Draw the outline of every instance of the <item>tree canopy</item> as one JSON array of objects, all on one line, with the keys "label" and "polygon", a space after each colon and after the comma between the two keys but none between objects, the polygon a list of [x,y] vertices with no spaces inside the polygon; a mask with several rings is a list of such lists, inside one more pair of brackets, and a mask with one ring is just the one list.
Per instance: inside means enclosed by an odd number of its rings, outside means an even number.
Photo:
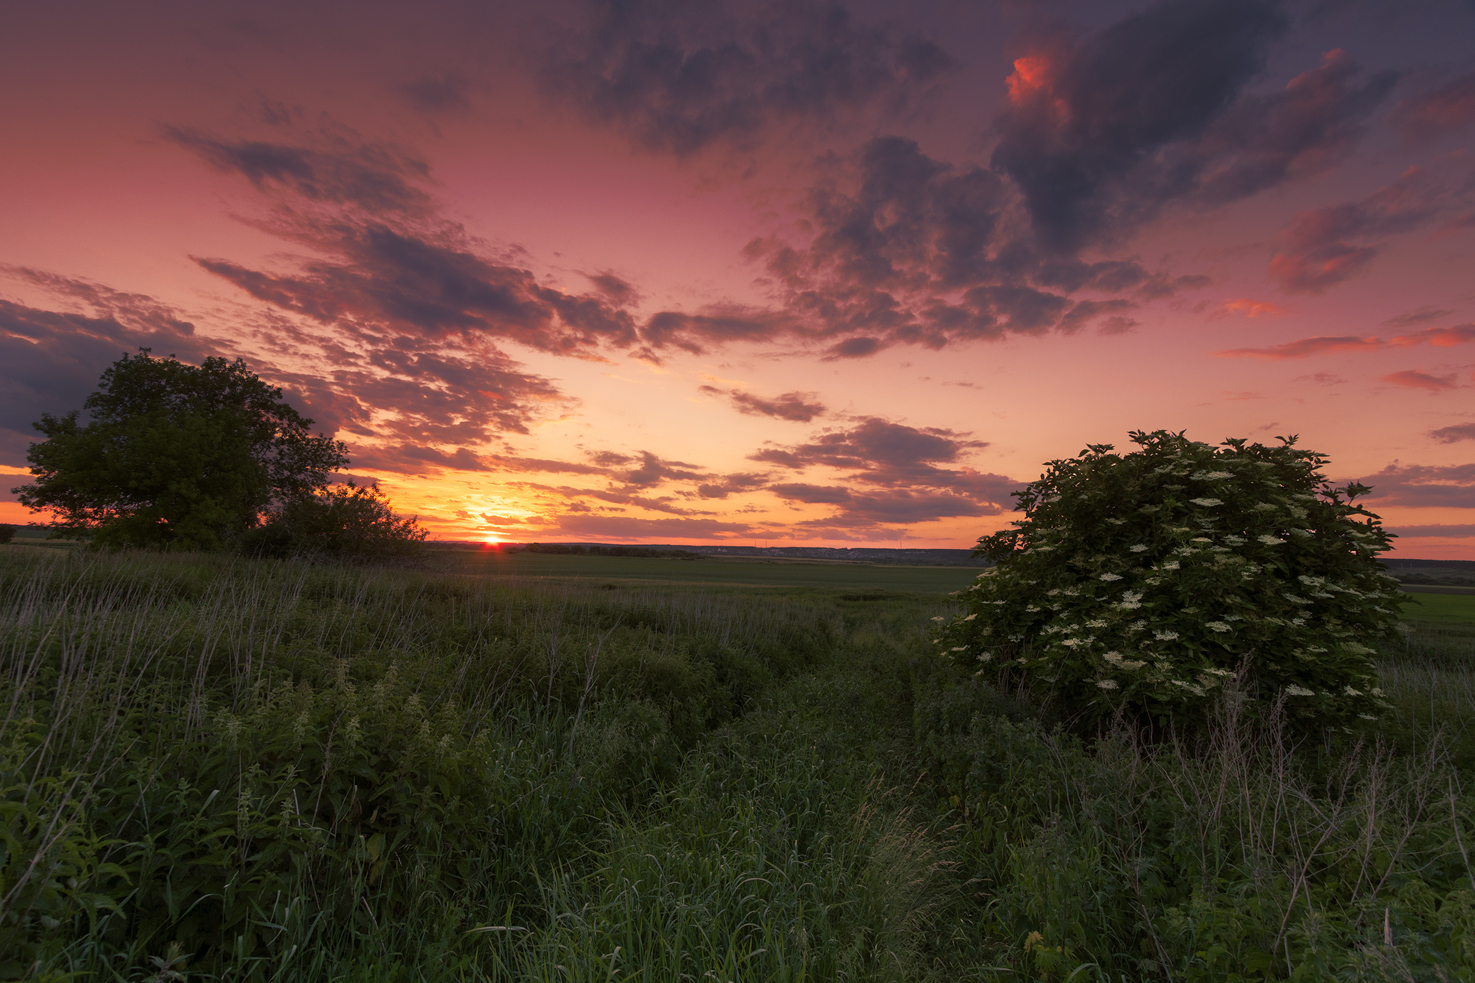
[{"label": "tree canopy", "polygon": [[1366,486],[1333,487],[1322,472],[1326,457],[1294,446],[1294,436],[1273,447],[1232,439],[1217,447],[1161,430],[1130,435],[1139,449],[1120,455],[1109,445],[1091,445],[1076,458],[1050,462],[1046,474],[1016,494],[1025,517],[1010,530],[980,539],[978,551],[998,564],[961,594],[965,612],[942,625],[935,640],[946,657],[971,669],[1020,681],[1077,720],[1101,721],[1122,713],[1189,728],[1201,724],[1226,682],[1236,678],[1252,715],[1280,705],[1293,728],[1341,724],[1380,714],[1385,706],[1375,680],[1370,642],[1387,636],[1396,624],[1400,593],[1375,560],[1390,544],[1377,516],[1352,502]]},{"label": "tree canopy", "polygon": [[348,464],[345,445],[309,431],[313,423],[282,400],[282,391],[260,380],[240,359],[208,358],[198,367],[142,349],[135,356],[125,354],[102,374],[98,389],[84,402],[88,423],[80,422],[76,410],[60,418],[47,413],[34,425],[47,439],[31,445],[27,456],[36,482],[14,489],[26,507],[55,513],[54,531],[87,534],[102,547],[138,546],[213,550],[235,546],[270,510],[325,489],[332,473]]}]

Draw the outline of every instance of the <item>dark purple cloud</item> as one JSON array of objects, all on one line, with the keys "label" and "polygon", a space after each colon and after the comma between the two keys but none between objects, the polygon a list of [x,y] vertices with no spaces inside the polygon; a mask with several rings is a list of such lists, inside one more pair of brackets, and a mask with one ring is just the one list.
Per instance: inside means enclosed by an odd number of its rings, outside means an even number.
[{"label": "dark purple cloud", "polygon": [[751,459],[795,469],[818,465],[863,472],[868,480],[883,484],[906,481],[921,476],[934,476],[936,463],[953,463],[966,451],[987,446],[986,442],[967,439],[967,435],[940,428],[915,428],[870,416],[849,428],[820,431],[807,442],[785,448],[770,448],[751,455]]},{"label": "dark purple cloud", "polygon": [[[709,516],[719,514],[713,511],[688,508],[678,504],[673,496],[654,497],[618,488],[591,489],[568,486],[554,486],[532,483],[519,483],[517,487],[529,490],[555,494],[566,502],[586,505],[590,501],[605,502],[616,506],[637,508],[681,516]],[[605,510],[610,513],[620,510]]]},{"label": "dark purple cloud", "polygon": [[1429,432],[1428,436],[1442,443],[1453,443],[1465,440],[1475,440],[1475,423],[1452,425],[1436,429]]},{"label": "dark purple cloud", "polygon": [[1016,61],[1010,81],[1010,106],[994,122],[1000,137],[991,162],[1020,188],[1038,237],[1049,248],[1071,252],[1096,238],[1136,224],[1167,197],[1184,195],[1193,189],[1198,174],[1182,175],[1147,199],[1131,194],[1122,184],[1162,150],[1201,137],[1231,107],[1247,83],[1262,70],[1267,46],[1289,28],[1282,4],[1263,0],[1162,0],[1077,42],[1059,36]]},{"label": "dark purple cloud", "polygon": [[625,471],[616,473],[616,477],[628,486],[644,488],[652,487],[670,481],[688,481],[704,479],[707,475],[699,466],[677,461],[667,461],[648,451],[640,451],[634,460],[632,467]]},{"label": "dark purple cloud", "polygon": [[739,412],[749,415],[760,415],[797,422],[808,422],[825,413],[827,409],[814,393],[796,392],[785,393],[770,399],[766,399],[739,389],[723,389],[708,385],[699,387],[700,392],[710,395],[728,397]]},{"label": "dark purple cloud", "polygon": [[170,138],[220,170],[240,175],[277,201],[274,217],[259,226],[316,254],[293,271],[262,271],[221,258],[196,258],[197,263],[265,303],[378,343],[400,335],[440,341],[450,338],[507,340],[556,354],[588,356],[603,345],[627,349],[638,341],[635,321],[622,307],[632,289],[610,273],[593,277],[597,293],[577,295],[540,284],[529,270],[487,254],[457,225],[441,217],[433,200],[418,186],[429,180],[428,166],[391,146],[356,142],[330,130],[301,134],[298,143],[216,139],[186,127],[166,129]]},{"label": "dark purple cloud", "polygon": [[1392,90],[1399,74],[1385,69],[1363,78],[1359,65],[1343,50],[1333,49],[1324,55],[1320,66],[1295,77],[1281,90],[1267,94],[1245,94],[1194,145],[1164,162],[1170,170],[1193,169],[1197,174],[1192,199],[1210,205],[1234,201],[1280,184],[1290,178],[1310,176],[1339,163],[1367,133],[1367,120]]},{"label": "dark purple cloud", "polygon": [[866,357],[894,344],[919,344],[938,349],[957,341],[1003,338],[1010,333],[1034,334],[1053,328],[1075,331],[1091,320],[1119,319],[1134,303],[1121,297],[1071,298],[1072,292],[1115,293],[1152,287],[1154,298],[1170,296],[1176,289],[1203,285],[1199,278],[1154,277],[1135,262],[1118,260],[1086,262],[1076,258],[1045,255],[1005,230],[1004,216],[1018,195],[994,173],[976,166],[956,167],[925,155],[913,140],[885,136],[866,143],[843,168],[840,176],[811,190],[803,208],[811,238],[802,248],[777,240],[755,240],[745,249],[749,257],[764,261],[766,278],[790,319],[770,324],[800,339],[829,342],[823,350],[831,358]]},{"label": "dark purple cloud", "polygon": [[398,93],[414,107],[428,114],[468,111],[471,107],[469,80],[461,73],[454,70],[423,75],[399,86]]},{"label": "dark purple cloud", "polygon": [[851,472],[850,484],[832,485],[792,481],[774,482],[767,487],[775,494],[788,501],[836,506],[830,521],[871,524],[906,524],[946,517],[996,514],[1011,507],[1009,493],[1019,486],[1012,479],[967,468],[946,468],[939,465],[956,463],[966,452],[988,446],[959,433],[941,428],[915,428],[876,418],[864,418],[852,427],[821,431],[806,442],[786,447],[771,446],[749,456],[754,460],[796,472],[820,465]]},{"label": "dark purple cloud", "polygon": [[1418,525],[1390,527],[1389,531],[1397,536],[1405,538],[1475,538],[1475,524],[1427,524]]},{"label": "dark purple cloud", "polygon": [[607,515],[573,512],[566,512],[556,517],[556,523],[562,535],[588,537],[597,541],[628,539],[634,541],[673,541],[732,538],[745,538],[753,534],[756,527],[747,523],[704,517],[643,518],[623,515]]},{"label": "dark purple cloud", "polygon": [[929,40],[859,23],[838,3],[790,2],[745,8],[714,3],[691,4],[673,0],[606,0],[592,3],[589,27],[551,53],[542,77],[549,90],[574,101],[590,119],[616,126],[643,147],[686,156],[716,142],[756,145],[774,125],[830,126],[839,114],[877,104],[895,105],[924,90],[954,65],[950,56]]},{"label": "dark purple cloud", "polygon": [[319,146],[244,139],[234,140],[216,138],[192,127],[165,127],[166,138],[200,157],[219,171],[241,175],[260,191],[275,194],[285,193],[315,204],[355,207],[376,214],[425,215],[433,208],[429,195],[415,185],[428,179],[428,165],[393,146],[358,142],[331,133],[317,136]]},{"label": "dark purple cloud", "polygon": [[1385,325],[1401,328],[1408,328],[1444,318],[1454,313],[1452,310],[1436,308],[1426,305],[1415,310],[1388,319],[1381,323]]},{"label": "dark purple cloud", "polygon": [[156,355],[176,355],[183,360],[197,362],[210,355],[234,355],[230,346],[197,335],[193,324],[183,319],[179,313],[149,297],[116,291],[100,284],[19,268],[2,271],[47,290],[69,306],[84,305],[90,313],[41,309],[0,298],[0,462],[21,466],[29,443],[41,439],[31,426],[45,412],[61,415],[81,408],[86,398],[96,387],[103,371],[124,354],[131,354],[141,347],[150,347]]},{"label": "dark purple cloud", "polygon": [[766,486],[768,474],[743,472],[719,476],[697,485],[696,490],[699,497],[706,499],[725,499],[732,494],[760,490]]},{"label": "dark purple cloud", "polygon": [[1359,479],[1361,483],[1371,486],[1372,491],[1368,497],[1381,505],[1429,506],[1465,508],[1475,507],[1475,464],[1436,466],[1391,464],[1378,472]]},{"label": "dark purple cloud", "polygon": [[[1005,510],[1005,506],[949,492],[896,490],[880,492],[856,492],[846,488],[795,484],[770,486],[780,498],[811,504],[832,504],[839,507],[839,514],[849,525],[858,522],[870,525],[906,525],[944,518],[995,515]],[[821,521],[827,523],[837,521],[833,516]]]},{"label": "dark purple cloud", "polygon": [[197,364],[209,355],[246,356],[251,369],[275,385],[327,435],[381,438],[387,446],[370,451],[358,441],[350,453],[356,466],[422,473],[428,468],[451,467],[483,470],[486,466],[464,446],[483,443],[495,432],[527,433],[527,423],[564,397],[546,379],[520,371],[520,365],[493,348],[415,347],[396,339],[355,352],[321,345],[321,339],[275,324],[253,339],[289,364],[304,359],[318,366],[317,373],[281,367],[251,352],[251,338],[228,342],[202,336],[178,312],[148,297],[120,292],[97,283],[24,269],[5,271],[58,297],[58,301],[88,307],[91,313],[39,309],[0,299],[0,420],[5,451],[15,458],[32,438],[29,425],[44,411],[61,413],[80,408],[104,369],[124,353],[144,347]]},{"label": "dark purple cloud", "polygon": [[353,454],[353,462],[356,467],[395,473],[422,475],[446,470],[481,471],[492,470],[486,462],[464,447],[449,453],[428,446],[409,444],[358,450]]},{"label": "dark purple cloud", "polygon": [[697,355],[706,352],[702,342],[720,345],[736,341],[767,341],[788,333],[798,333],[792,319],[781,312],[759,310],[748,308],[730,307],[710,309],[701,313],[659,312],[651,316],[642,331],[642,338],[653,348],[677,347]]},{"label": "dark purple cloud", "polygon": [[1434,393],[1438,393],[1451,389],[1460,388],[1456,374],[1451,373],[1439,376],[1416,370],[1401,370],[1381,377],[1382,382],[1403,387],[1421,389]]},{"label": "dark purple cloud", "polygon": [[373,223],[360,226],[338,223],[303,223],[293,232],[325,255],[294,272],[272,273],[250,269],[223,259],[196,259],[203,268],[229,281],[257,299],[326,324],[349,328],[361,335],[409,334],[435,340],[449,335],[505,339],[540,350],[567,355],[587,355],[603,344],[627,348],[638,339],[632,317],[592,295],[574,296],[539,284],[530,271],[488,260],[448,229],[432,236]]}]

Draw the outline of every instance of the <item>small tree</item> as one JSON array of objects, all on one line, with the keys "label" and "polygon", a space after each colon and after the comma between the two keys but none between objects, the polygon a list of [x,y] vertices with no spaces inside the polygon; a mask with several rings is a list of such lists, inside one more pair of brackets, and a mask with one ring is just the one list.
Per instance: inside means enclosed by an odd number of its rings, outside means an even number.
[{"label": "small tree", "polygon": [[417,518],[404,518],[393,511],[386,495],[377,485],[357,486],[351,481],[290,499],[270,515],[267,521],[249,536],[246,546],[248,551],[267,556],[304,556],[363,561],[408,559],[422,554],[427,533],[418,525]]},{"label": "small tree", "polygon": [[169,357],[153,357],[145,347],[137,356],[125,355],[102,374],[99,387],[84,403],[90,422],[81,425],[76,410],[60,418],[45,413],[35,427],[48,439],[30,447],[27,457],[36,483],[14,489],[29,509],[54,511],[53,533],[88,532],[99,547],[154,546],[213,550],[235,545],[267,509],[326,487],[330,473],[348,464],[344,445],[310,433],[311,422],[281,400],[281,390],[264,383],[239,360],[210,357],[198,368]]},{"label": "small tree", "polygon": [[1016,495],[1025,517],[1011,530],[980,539],[977,553],[997,562],[961,595],[966,612],[941,628],[935,640],[948,657],[982,671],[1012,677],[1086,724],[1124,714],[1190,729],[1202,723],[1219,687],[1239,672],[1251,711],[1283,698],[1289,723],[1301,729],[1375,717],[1386,705],[1376,684],[1369,642],[1388,636],[1396,624],[1400,593],[1375,560],[1390,544],[1377,516],[1352,502],[1370,489],[1356,484],[1334,489],[1321,472],[1326,457],[1294,447],[1294,436],[1273,447],[1230,439],[1218,448],[1164,431],[1130,434],[1140,450],[1118,455],[1110,445],[1091,445],[1076,458],[1050,462],[1045,474]]},{"label": "small tree", "polygon": [[7,544],[13,541],[16,530],[15,526],[7,524],[0,524],[0,544]]}]

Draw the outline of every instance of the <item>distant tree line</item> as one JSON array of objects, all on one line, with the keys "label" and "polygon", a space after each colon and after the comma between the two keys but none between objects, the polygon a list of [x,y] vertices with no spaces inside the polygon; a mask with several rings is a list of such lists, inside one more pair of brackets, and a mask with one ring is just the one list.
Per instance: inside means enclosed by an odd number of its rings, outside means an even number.
[{"label": "distant tree line", "polygon": [[693,560],[703,559],[703,553],[684,550],[665,550],[633,546],[617,546],[564,544],[555,543],[551,544],[532,543],[505,547],[505,552],[526,552],[565,555],[585,555]]}]

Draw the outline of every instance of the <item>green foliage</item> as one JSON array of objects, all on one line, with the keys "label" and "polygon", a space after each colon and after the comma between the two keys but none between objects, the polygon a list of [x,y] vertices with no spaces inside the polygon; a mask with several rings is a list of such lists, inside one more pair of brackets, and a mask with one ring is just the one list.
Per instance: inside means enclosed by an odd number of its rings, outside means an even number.
[{"label": "green foliage", "polygon": [[676,779],[693,744],[826,650],[831,618],[809,602],[668,593],[507,589],[483,580],[291,563],[124,553],[49,556],[21,553],[0,556],[0,666],[9,685],[0,701],[0,845],[0,951],[22,977],[39,962],[45,972],[143,976],[156,970],[241,980],[351,978],[386,979],[397,961],[405,978],[471,976],[500,958],[473,929],[487,924],[548,925],[547,878],[581,877],[594,869],[615,817],[640,814]]},{"label": "green foliage", "polygon": [[98,389],[84,403],[90,422],[81,425],[76,410],[60,418],[45,413],[35,426],[47,439],[27,451],[35,483],[16,489],[27,508],[55,512],[54,532],[89,532],[100,547],[155,547],[215,550],[233,546],[269,506],[325,487],[330,472],[347,464],[343,445],[309,433],[311,422],[281,400],[281,390],[265,384],[239,360],[211,357],[198,367],[140,350],[138,356],[125,355],[102,374]]},{"label": "green foliage", "polygon": [[1379,680],[1398,709],[1375,746],[1336,731],[1296,743],[1275,714],[1254,722],[1225,700],[1191,741],[1139,742],[1126,730],[1090,741],[1041,721],[1037,707],[948,661],[923,658],[934,600],[893,594],[574,585],[199,555],[0,551],[0,954],[6,975],[37,979],[471,981],[525,979],[1064,980],[1475,979],[1474,804],[1456,757],[1431,733],[1475,720],[1469,636],[1443,625],[1383,644]]},{"label": "green foliage", "polygon": [[1279,718],[1250,722],[1227,700],[1193,743],[1147,744],[1122,731],[1089,744],[1074,734],[1045,727],[1022,704],[957,668],[935,663],[916,679],[915,729],[927,774],[940,783],[963,827],[956,859],[979,886],[980,945],[1000,963],[1035,980],[1171,980],[1224,983],[1279,979],[1430,980],[1475,978],[1475,887],[1468,848],[1475,833],[1475,798],[1461,788],[1461,774],[1437,735],[1398,749],[1346,740],[1296,747]]},{"label": "green foliage", "polygon": [[1290,727],[1305,730],[1375,718],[1387,707],[1377,687],[1370,643],[1389,635],[1397,619],[1400,592],[1375,559],[1389,544],[1376,516],[1352,502],[1365,487],[1332,488],[1321,471],[1327,458],[1295,447],[1293,437],[1274,447],[1231,439],[1219,448],[1162,431],[1131,434],[1139,450],[1117,455],[1108,444],[1091,446],[1074,459],[1050,462],[1048,472],[1017,495],[1026,517],[1015,529],[981,539],[978,550],[998,563],[960,595],[966,611],[941,628],[935,642],[950,659],[1021,681],[1065,715],[1090,725],[1124,714],[1180,728],[1199,728],[1231,679],[1251,715],[1262,715],[1282,700]]},{"label": "green foliage", "polygon": [[346,560],[377,561],[414,558],[422,555],[427,534],[413,518],[405,518],[394,513],[384,492],[375,484],[359,486],[350,481],[289,498],[269,515],[263,525],[250,531],[243,540],[243,551],[256,555],[282,557],[290,556],[323,557]]}]

